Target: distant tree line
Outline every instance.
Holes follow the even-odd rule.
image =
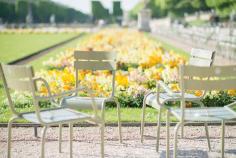
[[[49,23],[50,21],[50,16],[54,14],[56,22],[61,23],[70,23],[75,21],[80,22],[84,22],[88,20],[88,15],[74,9],[66,7],[66,6],[58,4],[48,0],[37,0],[33,1],[25,0],[16,0],[15,2],[11,3],[10,3],[6,1],[2,1],[0,0],[0,18],[1,18],[3,22],[14,23],[21,23],[26,21],[26,17],[28,13],[28,8],[31,7],[31,11],[34,23]]]
[[[147,2],[147,6],[152,12],[152,16],[155,17],[163,17],[167,16],[174,17],[183,17],[185,13],[189,13],[189,14],[193,13],[197,11],[209,11],[213,9],[216,11],[217,15],[221,17],[221,18],[225,18],[229,17],[229,16],[232,11],[232,10],[236,10],[236,0],[149,0],[148,4]],[[130,12],[131,16],[136,17],[138,12],[144,7],[144,3],[141,2],[135,6]]]
[[[122,8],[121,10],[121,5],[120,1],[113,1],[113,9],[112,13],[109,13],[109,10],[102,5],[100,1],[94,0],[92,2],[92,10],[93,20],[95,20],[95,21],[100,19],[104,19],[109,21],[113,21],[122,16],[123,12]]]

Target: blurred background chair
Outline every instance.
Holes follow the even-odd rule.
[[[231,108],[236,105],[236,101],[230,104],[223,107],[211,107],[202,107],[186,108],[186,100],[187,100],[185,96],[189,90],[201,90],[208,91],[232,90],[232,89],[236,90],[236,65],[230,66],[219,66],[207,67],[185,66],[184,65],[180,67],[180,85],[181,91],[180,95],[181,99],[181,108],[168,108],[167,112],[173,114],[177,118],[178,122],[175,128],[174,143],[174,157],[177,157],[177,138],[178,130],[183,124],[192,123],[197,123],[202,122],[200,123],[211,122],[221,122],[221,126],[222,130],[221,135],[221,157],[224,158],[224,147],[225,125],[225,121],[236,121],[236,112]],[[167,123],[169,126],[169,118],[167,118]],[[167,135],[167,139],[169,139],[169,135]],[[166,115],[169,117],[169,114]]]
[[[158,110],[157,125],[157,135],[156,145],[156,149],[157,153],[159,149],[159,144],[160,132],[161,122],[162,110],[168,108],[168,107],[164,105],[168,102],[172,102],[181,101],[180,92],[173,92],[165,83],[161,81],[157,81],[157,89],[161,88],[165,91],[163,92],[150,92],[145,95],[143,102],[142,112],[141,121],[141,142],[143,142],[144,136],[145,117],[145,113],[146,105],[150,106]],[[204,66],[209,67],[213,65],[215,53],[214,51],[193,48],[191,51],[191,54],[188,65],[200,66]],[[204,96],[204,93],[202,96],[198,97],[192,94],[185,94],[185,97],[184,95],[186,101],[194,102],[203,106],[201,100]],[[208,140],[208,145],[210,151],[210,144],[208,134],[207,124],[205,124],[205,127]],[[182,124],[181,136],[183,137],[183,132],[184,124]],[[169,132],[168,130],[167,133]]]
[[[10,109],[13,114],[12,118],[8,121],[8,150],[7,157],[10,158],[11,156],[11,146],[12,124],[16,119],[25,119],[30,122],[39,124],[43,126],[41,138],[41,158],[45,158],[45,137],[47,128],[54,125],[69,124],[70,148],[70,157],[72,157],[72,146],[73,128],[73,124],[78,122],[85,121],[91,122],[95,124],[99,125],[101,132],[101,157],[104,157],[104,120],[98,116],[97,108],[94,100],[93,95],[89,89],[77,87],[76,89],[56,95],[52,95],[48,83],[42,78],[36,78],[33,71],[32,67],[15,65],[8,65],[0,64],[0,73],[2,77],[5,90],[8,100]],[[91,100],[92,100],[90,104],[94,110],[94,114],[88,114],[80,112],[70,109],[66,107],[59,107],[59,106],[54,99],[63,97],[82,90],[87,91],[91,96]],[[14,104],[12,100],[11,94],[12,90],[22,92],[27,92],[32,94],[35,111],[31,112],[20,113],[15,109]],[[47,89],[48,95],[46,96],[41,96],[37,91],[37,82],[42,82]],[[52,106],[54,104],[54,108],[47,109],[41,110],[39,104],[39,102],[43,100],[49,100]],[[59,146],[60,148],[60,141]]]
[[[112,52],[94,51],[75,51],[74,54],[75,62],[74,60],[74,65],[76,80],[76,87],[79,87],[80,83],[79,76],[79,71],[84,70],[90,70],[94,72],[94,71],[101,70],[106,70],[111,71],[112,75],[112,89],[111,96],[109,97],[95,97],[95,103],[97,106],[100,111],[101,109],[101,116],[105,121],[105,106],[107,102],[113,102],[116,104],[117,108],[118,125],[119,135],[119,139],[121,143],[122,141],[121,123],[120,110],[120,105],[118,101],[115,97],[115,84],[116,62],[116,53]],[[64,107],[75,109],[90,109],[92,108],[90,102],[91,102],[91,98],[85,97],[80,97],[76,92],[75,95],[64,98],[61,103],[62,103],[63,108]],[[60,131],[62,129],[61,125],[60,127]]]

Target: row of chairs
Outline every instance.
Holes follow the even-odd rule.
[[[81,121],[85,121],[96,124],[100,127],[101,135],[101,157],[104,157],[104,130],[105,104],[109,101],[115,102],[117,106],[118,126],[120,143],[122,140],[121,124],[120,111],[120,104],[115,98],[115,83],[116,57],[116,53],[100,52],[91,52],[77,51],[74,53],[75,61],[74,63],[76,79],[76,88],[72,90],[55,95],[51,93],[50,88],[46,80],[40,77],[35,77],[32,67],[25,66],[7,65],[1,64],[0,70],[10,107],[13,115],[8,124],[8,157],[11,158],[11,133],[12,123],[17,119],[23,118],[34,123],[41,124],[43,128],[41,137],[42,141],[41,146],[41,158],[45,156],[44,151],[45,137],[47,128],[54,125],[59,125],[59,152],[61,152],[62,128],[62,124],[69,124],[70,141],[70,157],[72,157],[72,148],[73,124]],[[183,137],[184,125],[191,122],[203,122],[205,126],[206,134],[208,142],[208,147],[210,150],[210,143],[207,125],[208,122],[222,121],[222,157],[224,157],[224,126],[226,121],[236,118],[236,114],[231,108],[235,103],[219,108],[205,108],[201,100],[204,95],[200,97],[187,93],[186,90],[215,90],[236,89],[236,66],[212,66],[214,59],[214,52],[198,49],[193,49],[192,51],[189,65],[184,65],[180,67],[180,78],[181,92],[177,93],[172,92],[163,82],[157,81],[157,92],[151,92],[146,95],[143,102],[143,109],[141,125],[141,141],[143,141],[145,112],[146,104],[155,108],[159,111],[158,119],[157,140],[156,150],[158,151],[159,147],[160,130],[161,124],[160,120],[162,113],[162,109],[166,109],[167,131],[167,152],[166,156],[169,157],[169,115],[172,114],[177,117],[179,122],[176,126],[175,131],[175,135],[174,156],[177,157],[177,130],[181,127]],[[87,69],[94,71],[99,70],[108,70],[112,71],[112,92],[110,98],[99,98],[95,97],[91,89],[85,87],[81,87],[79,83],[78,70]],[[15,110],[10,91],[10,90],[27,91],[32,93],[35,107],[35,112],[19,113]],[[48,96],[40,96],[37,92],[37,82],[42,82],[48,90]],[[39,103],[42,100],[49,100],[56,108],[45,110],[40,110]],[[170,101],[181,101],[181,108],[170,108],[164,104]],[[189,108],[185,109],[185,101],[190,101],[200,104],[202,108]],[[89,114],[77,111],[78,107],[80,109],[92,109],[95,113]],[[86,91],[91,97],[78,97],[78,91]],[[56,102],[57,98],[62,98],[60,103]],[[161,88],[165,90],[161,93]]]

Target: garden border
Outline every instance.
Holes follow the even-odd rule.
[[[82,32],[78,34],[79,35],[73,36],[73,37],[58,43],[53,45],[40,50],[32,53],[32,54],[27,55],[20,58],[12,61],[10,62],[7,63],[9,64],[25,64],[33,60],[29,60],[31,59],[35,60],[35,59],[47,54],[50,51],[54,49],[64,45],[76,39],[80,38],[86,34],[87,33]]]

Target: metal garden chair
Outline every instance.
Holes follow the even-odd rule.
[[[174,102],[179,101],[181,100],[180,93],[173,92],[165,83],[161,81],[157,81],[157,88],[161,87],[164,91],[165,92],[150,92],[145,95],[143,102],[142,114],[141,123],[141,142],[143,142],[144,136],[145,113],[146,105],[148,105],[158,110],[157,132],[156,149],[157,153],[159,149],[159,145],[160,131],[161,123],[162,109],[166,109],[165,103],[170,102]],[[191,55],[189,63],[189,65],[202,66],[206,66],[210,67],[213,64],[215,52],[213,51],[206,50],[200,49],[192,49],[191,51]],[[198,97],[192,94],[185,94],[185,97],[186,101],[189,101],[197,103],[201,105],[202,105],[201,101],[200,101],[204,95],[204,94],[200,97]],[[208,135],[207,124],[205,124],[207,137],[209,141],[209,139]],[[183,138],[183,130],[184,126],[182,126],[182,131],[181,135]],[[209,150],[210,148],[210,143],[208,140],[209,144]],[[169,132],[168,130],[167,133]]]
[[[42,78],[36,78],[33,71],[32,67],[15,65],[8,65],[0,64],[0,73],[2,77],[5,90],[8,99],[9,107],[13,114],[12,118],[9,120],[8,127],[8,150],[7,157],[10,158],[11,156],[11,146],[12,124],[15,120],[20,119],[25,119],[30,122],[40,124],[43,126],[42,132],[41,143],[41,158],[45,158],[45,137],[47,128],[53,125],[69,124],[70,148],[70,157],[72,157],[72,146],[73,124],[78,122],[85,121],[93,123],[99,125],[101,132],[101,157],[104,157],[104,120],[98,116],[97,108],[91,90],[85,89],[87,88],[77,87],[76,89],[56,95],[52,95],[48,83]],[[60,98],[78,91],[87,91],[91,96],[91,102],[90,104],[94,110],[94,114],[92,115],[80,112],[70,109],[66,107],[60,107],[56,103],[55,98]],[[28,92],[32,94],[34,107],[35,107],[35,111],[32,112],[20,113],[16,111],[10,92],[14,90],[21,92]],[[41,110],[39,106],[39,102],[43,100],[49,100],[52,105],[58,106],[59,107],[52,108],[45,110]],[[47,96],[40,96],[37,90],[37,82],[42,82],[45,86],[47,88],[48,94]]]
[[[206,91],[219,90],[223,90],[236,89],[236,65],[232,66],[217,66],[207,67],[185,66],[184,65],[180,67],[180,83],[181,91],[180,95],[181,99],[181,108],[169,108],[167,111],[167,125],[169,125],[169,112],[175,116],[179,122],[175,127],[174,142],[174,157],[177,157],[177,137],[178,129],[184,124],[190,123],[209,122],[221,122],[222,133],[221,134],[221,157],[224,158],[224,144],[225,126],[225,122],[230,121],[236,121],[236,112],[231,108],[236,105],[236,101],[230,104],[223,107],[213,107],[191,108],[185,108],[186,97],[185,96],[187,90],[202,90]],[[169,135],[167,135],[167,139],[169,140]],[[169,128],[169,126],[166,127]]]
[[[108,70],[112,72],[112,91],[111,96],[107,98],[105,97],[95,97],[94,99],[97,106],[100,111],[101,109],[101,116],[104,121],[105,119],[105,106],[107,102],[115,102],[117,106],[118,123],[119,135],[119,139],[122,143],[121,126],[120,109],[120,105],[116,98],[114,97],[115,95],[115,84],[116,62],[116,53],[112,52],[94,51],[75,51],[74,53],[74,57],[75,59],[74,64],[76,79],[76,87],[80,87],[79,86],[80,81],[78,75],[79,70],[90,70],[94,71],[101,70]],[[64,98],[61,103],[62,103],[63,108],[64,107],[75,109],[90,109],[92,108],[90,104],[87,103],[91,102],[91,98],[78,96],[76,92],[75,95]],[[61,132],[62,128],[60,125],[60,130]]]

